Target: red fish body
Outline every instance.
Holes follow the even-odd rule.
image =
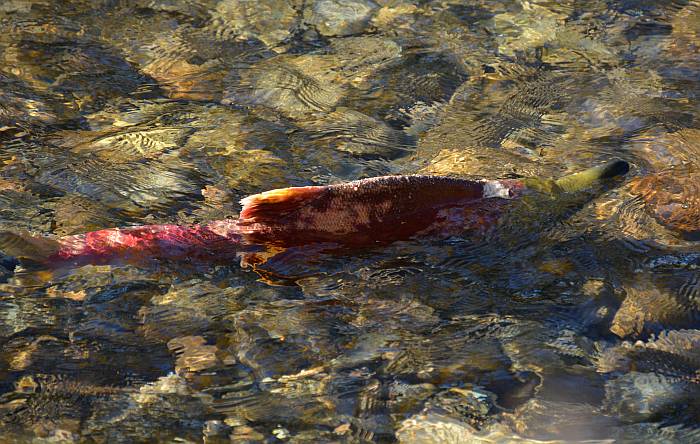
[[[325,243],[332,249],[362,248],[425,236],[446,237],[467,232],[482,233],[496,226],[511,198],[521,197],[529,187],[552,196],[579,190],[600,180],[625,174],[629,167],[625,161],[614,161],[605,165],[556,180],[541,181],[537,179],[477,181],[435,176],[389,176],[366,179],[336,185],[299,187],[272,190],[245,198],[241,202],[243,207],[238,220],[222,220],[200,225],[152,225],[120,229],[108,229],[55,239],[0,231],[0,250],[14,256],[50,265],[106,264],[117,260],[130,262],[151,259],[185,260],[199,262],[228,262],[240,256],[244,263],[259,263],[285,250],[308,246],[315,252]]]
[[[204,262],[224,262],[233,260],[244,251],[243,245],[283,248],[325,243],[346,247],[363,247],[410,239],[416,236],[442,236],[459,233],[467,229],[482,229],[494,223],[505,200],[514,197],[522,187],[518,181],[472,181],[430,176],[388,176],[335,185],[290,188],[270,191],[244,199],[240,219],[216,221],[201,225],[151,225],[129,228],[107,229],[59,238],[55,249],[44,261],[50,264],[106,264],[118,259],[124,261],[139,261],[150,258]]]
[[[507,200],[518,196],[523,188],[522,183],[514,180],[500,181],[476,181],[434,176],[385,176],[335,185],[289,188],[265,192],[242,200],[243,207],[238,224],[240,232],[249,243],[289,247],[319,243],[332,243],[343,246],[360,247],[385,244],[418,236],[447,236],[475,229],[483,229],[493,224]]]
[[[108,263],[116,257],[137,261],[142,258],[160,258],[172,260],[190,260],[202,262],[231,261],[239,251],[240,235],[235,231],[236,221],[225,220],[203,225],[186,226],[169,224],[163,225],[152,225],[123,229],[108,229],[59,238],[60,247],[56,253],[48,258],[47,262],[71,262]]]
[[[203,225],[179,225],[169,224],[107,229],[63,237],[56,239],[4,233],[2,240],[3,250],[8,250],[16,256],[55,267],[66,266],[79,266],[89,264],[108,264],[116,261],[137,263],[155,259],[201,262],[228,262],[236,258],[240,251],[241,236],[237,233],[235,220],[222,220]],[[13,249],[22,251],[14,254]]]

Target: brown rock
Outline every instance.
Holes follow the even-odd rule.
[[[178,356],[175,367],[178,374],[185,372],[195,372],[207,369],[215,366],[220,363],[216,355],[217,347],[210,345],[206,345],[206,340],[200,336],[190,336],[172,339],[168,344],[168,348],[174,351]]]
[[[664,328],[680,328],[693,326],[698,313],[698,305],[690,298],[685,297],[680,292],[665,288],[661,288],[651,282],[641,281],[626,289],[626,297],[614,317],[610,329],[613,333],[622,338],[639,335]]]
[[[143,67],[143,72],[156,79],[167,93],[168,97],[175,99],[214,101],[221,99],[222,83],[225,73],[216,61],[209,61],[200,65],[192,64],[185,60],[165,60],[159,59]]]
[[[697,239],[700,235],[700,156],[700,130],[684,129],[676,132],[665,134],[642,143],[636,149],[639,156],[650,165],[653,172],[648,175],[634,179],[630,184],[632,193],[638,196],[645,202],[647,209],[660,223],[690,239]]]
[[[691,172],[673,169],[636,179],[631,184],[631,191],[643,199],[648,210],[660,223],[675,231],[679,232],[682,236],[692,240],[700,238],[700,171]]]

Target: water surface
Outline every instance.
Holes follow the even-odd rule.
[[[191,223],[237,216],[241,197],[271,188],[332,183],[387,174],[428,174],[497,178],[564,175],[619,156],[634,166],[625,182],[589,197],[563,212],[536,206],[493,238],[478,241],[465,237],[404,242],[351,255],[293,256],[269,265],[272,280],[240,267],[161,262],[150,266],[87,266],[63,273],[20,267],[11,257],[0,256],[0,430],[7,442],[306,442],[700,442],[700,98],[700,3],[696,0],[555,1],[293,0],[3,0],[0,13],[0,229],[59,235],[149,223]]]

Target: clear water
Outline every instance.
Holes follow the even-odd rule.
[[[415,240],[346,256],[289,257],[270,265],[268,279],[235,264],[207,268],[164,262],[150,267],[88,266],[62,273],[20,267],[3,255],[0,270],[0,425],[4,442],[403,442],[700,442],[700,186],[700,3],[695,0],[658,1],[162,0],[2,0],[0,8],[0,229],[58,235],[149,223],[188,223],[237,216],[240,197],[282,186],[331,183],[386,174],[426,173],[464,177],[560,176],[619,156],[634,166],[624,183],[579,202],[564,213],[536,206],[492,239]]]

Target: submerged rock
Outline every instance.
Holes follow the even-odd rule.
[[[390,63],[371,77],[348,98],[347,106],[371,115],[386,115],[385,120],[390,119],[397,124],[424,128],[428,126],[430,117],[425,114],[432,112],[435,113],[437,108],[444,106],[454,92],[466,79],[466,74],[445,54],[426,54],[421,50],[409,48],[403,51],[401,59]],[[413,134],[421,132],[414,129]]]
[[[279,157],[269,151],[260,149],[239,149],[232,146],[209,157],[208,162],[215,170],[223,176],[223,186],[230,190],[234,190],[241,196],[259,191],[266,188],[284,187],[289,184],[290,175],[288,171],[289,164]]]
[[[292,174],[288,173],[289,164],[277,155],[285,154],[289,144],[287,137],[288,127],[282,123],[277,123],[253,117],[242,111],[219,105],[158,100],[126,100],[115,103],[99,112],[87,116],[92,131],[62,131],[52,135],[52,140],[60,146],[79,154],[98,158],[110,163],[147,162],[181,165],[183,161],[197,169],[192,174],[212,178],[236,200],[244,195],[258,192],[264,187],[281,187],[290,184]],[[230,216],[234,213],[233,209],[227,214],[221,214],[218,218]]]
[[[573,85],[571,79],[551,73],[518,69],[519,72],[508,72],[508,77],[495,82],[487,91],[478,86],[481,79],[469,79],[456,89],[448,104],[440,110],[438,124],[431,128],[419,140],[417,154],[428,161],[422,172],[440,174],[478,175],[489,177],[506,177],[513,174],[528,176],[555,176],[561,166],[545,156],[549,154],[546,147],[554,145],[559,136],[557,127],[549,121],[548,116],[564,104],[569,90]]]
[[[4,229],[16,230],[21,229],[48,233],[51,229],[50,213],[46,207],[47,205],[45,197],[20,188],[15,185],[12,180],[6,183],[7,189],[0,190],[0,204],[4,210],[0,225]]]
[[[667,48],[667,52],[673,55],[673,62],[669,69],[676,71],[676,75],[684,77],[697,70],[699,65],[697,55],[700,55],[700,46],[698,42],[700,39],[700,6],[696,3],[690,2],[674,12],[676,12],[670,20],[672,29],[670,38],[665,39],[662,44]]]
[[[635,285],[626,287],[626,296],[612,321],[611,331],[621,338],[629,336],[640,336],[644,333],[655,333],[665,329],[674,328],[689,328],[695,326],[700,318],[700,306],[697,302],[692,289],[684,290],[683,285],[678,288],[664,288],[641,279]]]
[[[428,444],[491,443],[520,443],[525,444],[535,442],[541,442],[521,435],[516,432],[507,424],[495,422],[482,430],[478,430],[467,423],[443,414],[433,412],[425,414],[423,413],[412,416],[401,423],[399,428],[396,432],[396,436],[401,444]]]
[[[624,442],[640,441],[641,442],[662,442],[666,444],[685,444],[691,442],[700,442],[700,428],[694,427],[689,427],[683,424],[668,424],[660,421],[658,422],[643,422],[626,426],[622,428],[615,434],[614,439]]]
[[[680,379],[692,381],[696,380],[695,367],[700,366],[700,349],[698,345],[700,341],[700,330],[670,330],[662,333],[646,342],[638,341],[636,343],[624,342],[619,346],[607,349],[602,352],[598,360],[598,370],[607,373],[616,371],[635,370],[639,372],[657,372]]]
[[[24,40],[4,48],[2,57],[5,65],[12,65],[18,78],[34,89],[46,92],[63,101],[62,105],[75,111],[98,108],[111,98],[134,93],[148,80],[110,47],[99,45],[86,39],[67,44],[55,35],[55,41],[47,42]],[[33,113],[38,116],[39,110]]]
[[[188,387],[185,380],[175,375],[171,374],[159,378],[151,383],[145,384],[130,392],[128,397],[114,399],[109,402],[95,402],[93,413],[83,425],[83,435],[89,439],[101,442],[132,442],[140,440],[145,436],[154,436],[154,430],[158,430],[157,435],[159,440],[191,442],[201,442],[203,432],[206,422],[214,417],[214,413],[210,408],[211,398],[203,394],[195,392]]]
[[[623,372],[620,376],[606,382],[606,408],[630,422],[654,419],[662,415],[668,418],[700,414],[700,406],[697,402],[697,395],[700,388],[700,356],[699,352],[700,336],[698,330],[680,330],[664,332],[646,342],[639,341],[635,343],[624,342],[619,346],[604,350],[599,357],[598,366],[599,371],[612,374]]]
[[[195,182],[193,169],[177,159],[171,159],[167,163],[162,161],[144,162],[136,161],[113,164],[88,156],[81,158],[77,156],[58,156],[51,159],[42,159],[42,172],[35,178],[38,183],[52,187],[63,192],[76,193],[88,198],[103,202],[106,206],[122,210],[126,213],[136,214],[160,210],[171,211],[178,207],[177,201],[186,205],[185,196],[197,196],[201,187]]]
[[[418,411],[423,405],[438,389],[435,385],[427,383],[421,384],[410,384],[399,381],[394,381],[388,388],[389,406],[392,412],[401,413],[408,413],[414,411]]]
[[[500,53],[511,57],[542,49],[541,57],[543,61],[569,69],[576,67],[588,70],[590,66],[613,65],[617,63],[615,53],[599,39],[593,39],[575,25],[576,21],[570,18],[573,8],[554,4],[539,4],[539,2],[529,2],[494,16],[486,23],[490,30],[497,35],[496,39]]]
[[[275,46],[289,37],[299,25],[300,10],[303,2],[299,0],[259,0],[255,1],[243,0],[223,0],[218,3],[215,10],[212,14],[212,24],[208,26],[215,31],[217,35],[224,37],[232,37],[257,38],[269,46]]]
[[[433,411],[442,413],[459,419],[468,423],[477,430],[483,429],[492,418],[492,416],[500,410],[496,405],[496,395],[478,387],[466,388],[459,388],[455,387],[446,391],[440,392],[427,401],[423,412]]]
[[[217,347],[213,345],[206,345],[206,339],[200,336],[189,336],[172,339],[168,343],[168,348],[177,355],[177,360],[175,366],[176,371],[179,375],[191,372],[197,372],[215,367],[221,363],[217,356]]]
[[[315,0],[307,8],[304,12],[304,19],[311,25],[315,26],[320,33],[325,36],[346,36],[359,33],[363,31],[373,12],[378,6],[373,2],[369,0]]]
[[[338,108],[333,112],[310,124],[305,129],[310,132],[311,144],[322,149],[331,148],[350,153],[356,156],[366,158],[393,158],[410,152],[412,144],[412,138],[402,131],[392,128],[385,123],[353,110],[346,108]]]
[[[54,233],[61,236],[82,233],[112,227],[120,223],[119,213],[108,208],[95,201],[76,195],[67,195],[57,199],[54,205],[54,222],[55,226]]]
[[[338,102],[343,94],[340,86],[333,83],[327,67],[319,66],[321,61],[307,56],[296,57],[280,56],[240,72],[240,81],[236,81],[232,90],[228,90],[223,103],[228,104],[242,103],[255,105],[260,104],[282,112],[292,118],[298,118],[311,113],[326,112],[332,109]]]
[[[652,420],[662,415],[673,414],[678,404],[689,401],[694,397],[688,392],[697,393],[697,389],[691,389],[685,384],[680,384],[676,381],[663,375],[633,372],[621,376],[606,384],[607,408],[617,414],[627,422],[646,421]]]
[[[328,360],[338,345],[331,342],[330,327],[326,322],[314,322],[329,316],[322,311],[316,312],[312,306],[299,306],[283,303],[260,307],[256,310],[243,310],[235,315],[235,333],[231,334],[231,352],[236,355],[239,361],[253,369],[260,379],[298,373],[309,367],[315,367]],[[278,322],[280,315],[286,319],[284,325]]]
[[[232,105],[242,105],[272,109],[289,118],[296,120],[303,120],[332,111],[347,94],[350,89],[362,87],[376,71],[398,60],[401,55],[401,47],[392,40],[379,37],[352,37],[333,40],[329,49],[300,55],[285,54],[267,59],[257,63],[236,68],[226,80],[227,86],[222,103]]]
[[[305,369],[298,373],[255,380],[251,374],[216,390],[222,394],[215,404],[216,410],[226,415],[228,424],[238,426],[245,424],[244,419],[273,428],[285,424],[308,424],[315,428],[328,428],[334,421],[333,410],[336,406],[329,385],[332,379],[320,367]]]
[[[221,99],[223,87],[223,81],[231,65],[250,56],[255,57],[265,49],[262,43],[256,40],[236,39],[237,35],[222,31],[217,24],[226,23],[225,19],[210,19],[208,12],[201,18],[193,20],[186,16],[172,16],[166,13],[154,14],[147,8],[122,8],[100,18],[103,37],[113,41],[115,46],[125,54],[125,58],[139,69],[145,75],[156,81],[149,84],[151,90],[160,89],[168,98],[204,101],[216,101]]]
[[[132,126],[127,128],[106,130],[93,132],[83,131],[72,133],[62,133],[60,144],[78,154],[91,154],[97,157],[113,163],[122,163],[137,160],[157,158],[164,154],[181,146],[187,140],[187,136],[193,132],[191,128],[168,127]]]
[[[205,282],[198,280],[193,280],[178,283],[162,294],[153,297],[150,305],[139,308],[140,331],[149,339],[170,343],[170,348],[189,350],[186,344],[190,344],[195,351],[207,341],[202,336],[227,324],[221,318],[235,313],[242,308],[240,298],[244,291],[242,287],[231,287],[222,289],[209,282]],[[206,347],[204,350],[214,351]],[[190,339],[183,341],[183,337]]]
[[[67,430],[69,434],[79,432],[81,422],[89,418],[95,403],[101,399],[108,398],[126,391],[115,387],[94,386],[60,376],[48,375],[25,376],[17,381],[15,392],[5,393],[0,399],[0,424],[5,425],[12,424],[21,425],[31,430],[39,437],[45,437],[55,433],[59,430]]]
[[[683,129],[675,132],[644,138],[633,146],[634,152],[650,165],[651,173],[634,179],[630,185],[631,192],[643,200],[648,211],[663,225],[675,231],[685,238],[691,240],[697,240],[700,235],[700,177],[700,130],[692,129]]]
[[[420,10],[411,0],[404,2],[403,1],[397,2],[393,1],[383,5],[374,15],[370,23],[380,29],[386,30],[400,28],[405,31],[414,31],[412,26],[416,20],[416,13]],[[378,2],[381,4],[384,2]]]
[[[683,171],[683,169],[672,169],[667,171],[654,174],[635,180],[631,186],[632,192],[640,196],[646,203],[647,207],[659,222],[671,229],[676,231],[689,240],[700,240],[700,185],[700,171]]]
[[[19,79],[12,75],[0,73],[0,137],[4,136],[10,128],[21,132],[22,127],[41,126],[54,123],[60,120],[57,111],[62,109],[45,96],[34,91]]]
[[[396,432],[399,442],[403,444],[453,444],[469,442],[479,442],[475,436],[479,432],[468,424],[447,416],[433,413],[412,416],[401,424],[401,428]]]
[[[540,399],[532,399],[511,414],[506,414],[507,423],[511,424],[513,429],[522,437],[534,440],[559,440],[563,442],[595,440],[603,440],[611,436],[617,424],[616,419],[607,415],[596,406],[582,402],[551,401]]]

